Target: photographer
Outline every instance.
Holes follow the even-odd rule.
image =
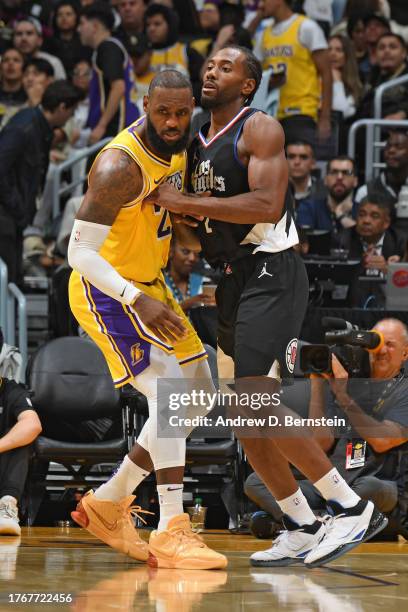
[[[345,416],[347,425],[337,440],[331,429],[323,426],[314,428],[314,435],[321,447],[327,452],[333,464],[351,487],[362,499],[371,500],[383,512],[389,513],[396,507],[398,500],[397,478],[400,470],[401,446],[408,441],[408,379],[404,377],[403,363],[408,359],[408,330],[403,323],[395,319],[384,319],[376,324],[374,330],[383,334],[384,344],[377,352],[370,353],[370,380],[352,379],[336,357],[332,355],[332,375],[311,376],[311,395],[309,407],[309,418],[317,419],[323,416]],[[278,522],[282,518],[274,499],[255,473],[249,476],[245,484],[245,493]],[[299,485],[314,511],[325,511],[325,501],[309,481],[301,480]],[[327,398],[324,378],[328,378],[332,394]]]

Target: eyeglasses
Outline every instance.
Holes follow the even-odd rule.
[[[354,170],[348,169],[337,169],[331,168],[328,172],[327,174],[331,176],[336,176],[338,175],[350,177],[354,176]]]

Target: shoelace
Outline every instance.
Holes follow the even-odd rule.
[[[335,516],[328,514],[327,514],[322,517],[321,518],[322,522],[325,526],[326,534],[326,536],[330,534],[333,530],[335,527],[336,519],[337,519],[342,517],[346,515],[343,513]]]
[[[17,510],[13,508],[10,504],[7,504],[1,501],[0,506],[0,514],[3,513],[3,515],[7,518],[13,519],[17,519]]]
[[[139,506],[137,505],[133,505],[135,506],[130,506],[125,509],[124,514],[124,515],[128,517],[128,519],[132,521],[132,517],[135,518],[140,519],[144,524],[148,524],[147,523],[140,515],[141,513],[154,515],[154,513],[143,509]]]
[[[181,528],[172,529],[173,533],[178,536],[180,540],[184,538],[195,541],[200,547],[204,548],[205,544],[203,540],[198,534],[194,532],[190,529],[185,527],[179,527]]]

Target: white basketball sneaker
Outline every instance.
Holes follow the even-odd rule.
[[[271,548],[264,551],[260,551],[251,555],[250,562],[252,566],[261,567],[276,567],[287,566],[298,563],[303,563],[306,556],[310,551],[316,547],[325,534],[325,524],[317,520],[312,525],[299,525],[293,521],[287,516],[283,516],[283,523],[286,529],[275,540]]]
[[[371,501],[360,500],[356,505],[350,508],[343,508],[339,503],[332,501],[327,501],[327,506],[332,515],[326,523],[326,533],[322,540],[307,555],[304,560],[307,567],[315,567],[326,563],[335,559],[349,551],[363,542],[368,540],[387,526],[388,520],[382,513],[377,510]]]
[[[0,534],[9,535],[21,535],[21,529],[19,524],[17,504],[12,496],[5,496],[0,499]]]

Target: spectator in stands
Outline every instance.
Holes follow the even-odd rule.
[[[332,78],[326,40],[320,27],[313,21],[292,11],[290,7],[290,0],[261,0],[260,4],[264,17],[274,17],[274,24],[265,28],[258,53],[262,62],[263,71],[273,66],[274,73],[278,73],[281,77],[280,98],[277,117],[280,121],[284,129],[287,143],[299,138],[315,144],[317,125],[319,139],[329,138],[331,131],[330,117],[332,98]]]
[[[392,215],[393,225],[406,232],[408,229],[408,205],[406,191],[405,187],[408,179],[408,132],[402,129],[389,132],[384,151],[385,170],[380,173],[377,177],[361,187],[356,193],[355,200],[357,206],[366,196],[373,197],[373,193],[380,193],[383,200],[391,205],[393,210]]]
[[[353,202],[353,194],[357,184],[356,170],[354,160],[346,156],[338,156],[327,163],[327,173],[324,181],[328,192],[324,199],[313,198],[309,197],[299,205],[297,217],[297,224],[302,228],[309,230],[326,230],[331,232],[333,246],[337,246],[339,234],[343,228],[351,227],[356,224],[352,216]]]
[[[133,47],[133,54],[132,58],[135,75],[136,90],[135,95],[141,114],[144,114],[143,105],[143,97],[148,94],[148,90],[152,77],[151,64],[152,50],[152,46],[145,34],[139,35],[138,44]]]
[[[53,67],[56,79],[66,79],[66,73],[61,60],[57,57],[41,50],[43,40],[41,26],[37,20],[30,17],[19,21],[15,24],[13,36],[13,46],[22,52],[26,60],[32,57],[46,59]]]
[[[32,222],[36,209],[36,200],[42,188],[47,169],[54,128],[63,126],[73,113],[81,95],[73,85],[65,81],[58,81],[48,86],[45,92],[40,106],[21,110],[12,118],[0,133],[0,166],[3,170],[0,174],[0,257],[8,264],[9,280],[22,284],[22,244],[23,230]]]
[[[77,3],[72,0],[61,0],[55,10],[53,22],[53,27],[54,33],[52,37],[45,40],[44,49],[56,56],[61,60],[68,75],[72,77],[72,71],[75,64],[82,59],[91,59],[91,53],[90,49],[82,45],[78,31],[79,15],[79,8]]]
[[[87,124],[91,129],[89,144],[96,143],[106,136],[112,136],[116,134],[139,117],[139,112],[133,97],[133,92],[135,87],[133,67],[125,49],[120,41],[111,37],[114,20],[112,10],[102,2],[97,2],[84,8],[80,20],[79,30],[82,43],[94,49],[93,64],[93,73],[90,88],[90,111]]]
[[[370,354],[370,384],[364,385],[357,379],[354,386],[351,379],[346,387],[344,383],[348,380],[348,374],[336,357],[332,356],[331,397],[327,399],[324,379],[314,377],[311,381],[311,394],[309,406],[309,418],[337,416],[346,419],[347,427],[343,428],[339,438],[335,438],[331,429],[318,427],[314,433],[316,439],[329,456],[333,464],[355,492],[363,499],[370,499],[381,512],[389,513],[397,506],[399,468],[402,455],[398,451],[408,439],[408,379],[404,377],[404,363],[408,357],[408,331],[403,323],[395,319],[384,319],[376,324],[374,328],[383,334],[385,343],[379,352]],[[281,522],[282,514],[275,500],[258,476],[253,472],[245,483],[245,493],[277,522]],[[311,507],[316,511],[326,512],[326,503],[309,481],[300,479],[299,484]]]
[[[114,34],[124,45],[133,60],[135,53],[135,49],[138,45],[140,36],[143,32],[144,26],[144,17],[147,1],[143,0],[119,0],[117,7],[121,20],[120,26],[115,30]]]
[[[391,211],[389,205],[385,202],[379,193],[372,193],[360,202],[358,209],[355,227],[343,230],[340,240],[340,246],[348,251],[348,259],[361,259],[361,264],[350,283],[348,301],[351,307],[365,307],[369,306],[380,308],[384,307],[385,302],[384,285],[378,281],[384,279],[389,263],[400,261],[406,254],[407,238],[399,234],[391,225]],[[363,277],[365,282],[360,282]]]
[[[367,46],[365,38],[365,34],[364,17],[362,13],[358,12],[351,15],[346,24],[346,29],[344,33],[346,35],[350,38],[354,46],[355,54],[359,72],[359,77],[362,83],[365,83],[369,75],[370,67],[368,60]]]
[[[202,293],[203,277],[193,271],[199,260],[199,254],[201,249],[198,243],[194,249],[193,245],[189,244],[189,249],[185,246],[174,236],[172,240],[167,270],[165,272],[165,280],[173,295],[184,311],[187,312],[195,306],[206,305],[215,305],[214,296],[207,295]]]
[[[199,52],[204,58],[215,53],[224,46],[228,44],[237,44],[252,49],[251,37],[248,31],[242,27],[243,15],[243,7],[215,1],[205,1],[199,14],[199,18],[202,31],[202,35],[192,42],[191,46]]]
[[[340,112],[344,119],[349,119],[354,115],[362,94],[362,85],[359,78],[358,69],[353,46],[349,39],[341,35],[336,35],[329,38],[329,57],[332,71],[333,85],[333,95],[332,110]]]
[[[19,524],[18,509],[27,476],[31,451],[30,445],[41,432],[41,424],[37,414],[33,408],[28,394],[22,385],[5,378],[0,378],[0,404],[2,408],[0,412],[0,535],[20,535],[21,529]]]
[[[326,189],[322,180],[313,176],[312,172],[315,167],[316,163],[313,147],[308,143],[300,140],[290,143],[286,145],[286,156],[288,161],[289,175],[294,191],[295,204],[297,210],[302,201],[306,199],[324,198],[326,194]]]
[[[20,51],[11,48],[5,51],[1,57],[0,72],[0,129],[5,126],[8,120],[23,106],[27,99],[27,96],[24,90],[22,81],[23,73],[24,58]]]
[[[377,88],[382,84],[404,75],[408,74],[407,55],[407,50],[405,42],[399,35],[391,33],[387,33],[382,35],[378,41],[376,48],[377,65],[373,71],[370,81],[370,88],[362,100],[358,110],[358,117],[363,118],[370,118],[374,116],[374,99]],[[392,87],[384,92],[382,100],[382,117],[389,119],[406,119],[408,116],[408,83]]]
[[[383,34],[390,32],[389,20],[379,13],[370,13],[363,18],[364,26],[364,36],[367,49],[367,54],[364,61],[360,61],[360,70],[364,77],[364,83],[369,80],[372,70],[377,64],[377,43]]]
[[[201,81],[200,72],[204,61],[202,56],[187,43],[179,42],[179,19],[177,13],[165,6],[153,2],[147,9],[145,15],[145,31],[153,49],[150,62],[151,78],[157,73],[165,69],[175,69],[185,74],[190,76],[196,101],[200,100],[201,90]]]
[[[47,60],[40,58],[30,58],[25,65],[23,75],[23,84],[27,99],[28,105],[33,107],[40,104],[45,90],[54,80],[54,71],[52,65]]]

